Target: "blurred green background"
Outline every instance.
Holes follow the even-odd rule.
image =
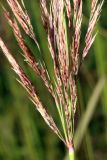
[[[9,64],[0,50],[0,160],[67,160],[66,153],[66,149],[63,144],[53,133],[44,122],[40,115],[36,110],[33,105],[30,101],[24,89],[20,86],[16,80],[16,76],[11,69]],[[80,72],[78,78],[78,92],[80,99],[79,104],[81,112],[85,111],[87,105],[95,87],[97,83],[103,76],[107,76],[107,11],[107,1],[105,0],[102,13],[99,22],[96,27],[96,30],[98,30],[98,34],[96,39],[84,63],[81,67]],[[107,85],[105,84],[103,91],[102,91],[97,103],[95,104],[96,108],[95,109],[91,120],[83,138],[83,140],[77,151],[77,160],[107,160]],[[39,91],[44,103],[46,103],[49,109],[53,110],[51,109],[54,107],[53,100],[47,92],[36,75],[35,76],[23,61],[23,57],[20,53],[21,51],[18,46],[11,29],[8,24],[4,16],[1,7],[0,9],[0,35],[4,40],[9,48],[12,52],[15,57],[17,57],[20,62],[24,68],[27,68],[26,71]],[[43,29],[41,26],[39,5],[37,0],[31,0],[30,2],[26,0],[26,6],[36,33],[38,40],[44,48],[46,47],[44,42],[46,37],[44,36]],[[84,18],[83,19],[81,41],[81,50],[83,49],[84,35],[87,27],[89,15],[89,2],[85,0],[84,2],[83,9]],[[76,119],[76,128],[78,128],[78,124],[80,117],[77,112]],[[51,60],[46,57],[46,58],[47,64]],[[57,120],[56,112],[55,111],[54,115]],[[6,6],[6,1],[2,1]],[[43,55],[46,56],[46,54]]]

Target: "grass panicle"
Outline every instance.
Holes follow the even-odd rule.
[[[13,69],[19,77],[19,81],[23,87],[27,90],[31,99],[49,127],[54,131],[65,144],[68,147],[70,155],[70,159],[74,160],[74,146],[73,142],[74,132],[74,118],[77,106],[77,100],[78,100],[76,88],[76,78],[80,66],[80,62],[82,62],[88,53],[91,46],[95,39],[96,33],[93,37],[94,28],[96,23],[99,18],[103,2],[103,1],[99,2],[96,0],[91,0],[90,15],[89,22],[85,38],[85,46],[82,53],[80,53],[80,49],[81,43],[80,41],[82,29],[83,9],[83,0],[74,0],[72,5],[70,0],[52,0],[48,5],[46,0],[40,0],[41,13],[41,17],[43,22],[43,25],[47,35],[48,45],[49,50],[53,61],[54,67],[54,71],[55,75],[54,80],[55,86],[51,81],[49,73],[44,60],[38,65],[38,63],[25,41],[22,34],[22,30],[20,30],[20,26],[23,29],[24,33],[32,39],[37,47],[39,52],[41,52],[41,48],[38,42],[36,37],[28,14],[23,0],[20,2],[16,0],[7,0],[8,5],[9,5],[14,16],[14,19],[12,19],[9,12],[4,8],[4,14],[13,31],[19,46],[23,52],[24,58],[28,63],[30,67],[34,70],[37,75],[41,77],[45,85],[55,101],[59,116],[62,126],[63,133],[59,130],[54,121],[52,117],[48,112],[45,107],[42,103],[35,88],[32,84],[31,81],[24,72],[22,68],[20,67],[19,62],[17,62],[5,45],[1,37],[0,40],[0,46],[3,52],[10,63]]]

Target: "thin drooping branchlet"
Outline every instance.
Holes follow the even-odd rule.
[[[79,51],[80,39],[81,31],[82,17],[82,0],[81,0],[79,4],[78,9],[76,12],[76,17],[77,15],[75,25],[75,30],[73,40],[72,53],[71,57],[72,55],[73,70],[74,71],[72,71],[74,75],[77,75],[78,71],[79,63],[78,65],[79,61]]]
[[[30,95],[33,102],[34,103],[35,103],[36,108],[40,113],[45,121],[48,125],[61,139],[62,140],[64,141],[61,134],[56,125],[53,119],[49,114],[41,102],[39,98],[37,93],[36,92],[35,88],[32,84],[29,79],[26,75],[23,70],[19,65],[17,61],[15,60],[10,52],[5,45],[2,39],[0,37],[0,46],[3,52],[8,60],[12,67],[12,68],[19,77],[20,79],[19,81],[29,94]]]
[[[14,33],[19,45],[23,52],[26,60],[34,71],[41,77],[45,85],[50,93],[53,97],[58,111],[60,120],[62,125],[63,135],[57,127],[52,117],[44,107],[41,101],[38,96],[34,87],[31,83],[29,79],[24,72],[17,62],[10,53],[4,44],[0,37],[0,46],[13,68],[16,73],[20,78],[20,82],[25,89],[26,89],[30,96],[37,109],[40,113],[46,122],[50,127],[60,138],[71,151],[74,147],[73,143],[74,125],[74,118],[77,106],[77,101],[78,99],[76,89],[76,81],[75,76],[77,76],[80,65],[79,63],[84,60],[84,59],[88,53],[91,46],[95,39],[96,34],[92,35],[97,21],[100,15],[101,9],[103,4],[103,0],[99,2],[98,0],[91,0],[90,16],[87,30],[85,38],[85,46],[81,55],[80,51],[81,41],[80,42],[82,27],[82,20],[83,10],[82,12],[83,0],[74,0],[72,5],[70,0],[53,0],[49,1],[49,5],[47,0],[40,0],[41,16],[43,23],[47,36],[48,42],[48,46],[53,62],[54,66],[55,80],[55,84],[54,88],[50,80],[46,69],[42,63],[40,67],[36,61],[29,48],[26,44],[24,40],[20,30],[16,22],[16,20],[12,20],[7,11],[5,9],[5,15]],[[8,3],[14,15],[18,22],[21,26],[26,34],[34,40],[40,51],[40,48],[35,36],[31,22],[24,4],[23,0],[21,0],[22,4],[19,3],[18,0],[7,0]],[[82,59],[80,58],[82,54]]]
[[[96,35],[96,33],[93,37],[93,31],[95,27],[95,25],[100,15],[102,7],[104,1],[102,1],[98,4],[97,5],[98,1],[99,0],[95,1],[97,0],[92,0],[91,11],[90,16],[89,23],[85,39],[85,47],[83,53],[83,58],[85,58],[89,50],[95,39]]]
[[[34,40],[38,47],[39,49],[39,45],[36,39],[35,34],[34,34],[32,25],[30,21],[30,19],[28,15],[26,9],[25,11],[25,7],[24,6],[24,11],[21,6],[17,0],[7,0],[7,1],[9,5],[12,10],[13,13],[17,19],[19,23],[23,29],[26,33],[28,35]]]

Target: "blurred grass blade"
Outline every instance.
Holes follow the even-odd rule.
[[[86,110],[81,119],[78,125],[77,129],[75,133],[74,140],[75,149],[77,150],[82,140],[87,128],[90,121],[92,117],[95,110],[95,108],[101,94],[103,88],[106,83],[106,78],[104,77],[100,79],[96,86],[90,99],[87,106]]]
[[[107,55],[105,54],[106,52],[107,47],[105,46],[107,46],[106,43],[104,43],[105,40],[103,36],[102,35],[98,35],[96,40],[94,44],[95,60],[96,61],[97,73],[98,77],[101,77],[107,75]],[[104,128],[105,132],[104,135],[104,142],[107,146],[107,84],[106,84],[102,93],[101,100],[101,104],[102,108],[101,112],[103,113],[104,117],[104,124],[105,122]],[[97,27],[99,30],[100,26],[100,25],[98,25]]]

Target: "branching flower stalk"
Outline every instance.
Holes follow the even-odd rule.
[[[34,103],[36,108],[40,113],[45,121],[48,125],[57,135],[64,143],[67,148],[68,147],[70,160],[74,160],[74,146],[73,142],[74,130],[74,118],[77,106],[77,101],[78,99],[76,91],[76,80],[75,78],[78,74],[79,68],[81,63],[87,55],[91,46],[95,39],[96,35],[97,34],[93,35],[94,28],[97,21],[100,15],[101,10],[103,3],[103,1],[98,2],[98,0],[91,0],[90,14],[89,22],[85,38],[85,46],[83,52],[80,53],[80,47],[81,43],[80,42],[82,25],[83,13],[82,14],[83,0],[73,0],[73,5],[70,0],[51,0],[49,4],[47,4],[47,0],[40,0],[41,13],[41,17],[43,22],[43,25],[47,34],[48,43],[48,47],[53,61],[54,67],[54,75],[55,73],[54,81],[54,85],[51,81],[51,78],[45,63],[44,59],[41,61],[39,66],[38,63],[29,47],[26,43],[20,29],[21,26],[26,35],[30,37],[35,43],[37,47],[39,52],[41,52],[41,48],[36,38],[31,22],[24,4],[23,0],[19,4],[19,1],[15,0],[6,0],[11,9],[14,15],[14,19],[12,19],[9,12],[3,6],[4,14],[13,31],[20,48],[22,49],[24,57],[28,64],[34,71],[37,75],[41,77],[50,94],[52,95],[55,101],[59,116],[62,126],[63,134],[58,128],[53,118],[48,112],[43,104],[36,91],[36,89],[19,64],[12,55],[4,43],[0,36],[0,46],[4,54],[8,60],[16,74],[17,74],[19,78],[19,82],[25,89],[28,93],[32,102]]]

